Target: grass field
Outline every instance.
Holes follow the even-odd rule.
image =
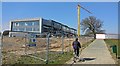
[[[110,50],[111,54],[115,60],[117,60],[116,55],[116,54],[112,52],[112,48],[109,47],[115,45],[117,46],[117,50],[118,54],[117,54],[119,58],[120,56],[120,49],[119,40],[117,39],[105,39],[105,41],[107,45],[109,50]],[[120,61],[117,62],[120,63]]]
[[[34,54],[22,55],[18,57],[18,56],[13,53],[7,54],[9,53],[3,52],[3,57],[5,55],[5,56],[3,59],[3,64],[46,64],[46,61],[43,61],[38,58],[41,58],[45,60],[46,56],[46,52],[45,52]],[[49,52],[49,57],[48,55],[49,58],[49,62],[48,60],[49,63],[47,64],[63,64],[67,61],[71,59],[73,55],[73,52],[71,51],[69,52],[64,52],[63,54],[60,52]],[[8,56],[6,56],[6,55],[10,55]],[[35,57],[37,58],[34,58]]]

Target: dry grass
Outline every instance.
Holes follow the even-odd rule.
[[[30,54],[34,54],[36,50],[37,52],[38,53],[46,51],[44,52],[46,52],[47,41],[46,38],[37,38],[37,40],[36,44],[37,44],[36,48],[32,47],[29,47],[25,48],[25,44],[28,44],[28,39],[19,37],[9,37],[11,38],[7,37],[4,37],[3,42],[3,47],[2,51],[4,55],[3,56],[3,60],[4,64],[11,64],[15,62],[23,55],[25,55],[25,51]],[[60,38],[50,38],[49,52],[50,51],[57,51],[57,52],[62,50],[62,39]],[[67,52],[71,50],[72,50],[72,43],[74,40],[74,38],[64,38],[64,51]],[[92,40],[91,38],[80,38],[79,40],[82,45],[83,45]],[[12,60],[14,62],[9,62]],[[14,60],[11,59],[15,58],[14,59]]]
[[[28,40],[24,38],[17,37],[13,37],[9,38],[10,37],[4,37],[3,42],[3,51],[9,52],[12,51],[24,51],[25,47],[25,44],[28,44]],[[50,38],[50,43],[49,48],[52,49],[61,49],[62,43],[62,39],[60,38]],[[35,48],[39,51],[47,49],[46,48],[47,41],[46,38],[37,38],[37,43],[36,41],[37,47]],[[64,48],[71,46],[72,46],[72,42],[75,40],[72,38],[65,38],[64,41]],[[91,40],[92,39],[88,39],[82,38],[79,40],[81,44],[84,44]],[[30,49],[33,50],[33,48],[28,48],[30,51]]]

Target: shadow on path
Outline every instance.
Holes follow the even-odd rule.
[[[97,58],[83,58],[87,61],[95,60]]]
[[[79,62],[91,61],[97,59],[95,58],[80,58]]]

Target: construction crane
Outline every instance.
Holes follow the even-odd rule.
[[[79,38],[80,36],[80,10],[81,8],[91,14],[93,14],[91,12],[78,4],[77,8],[78,12],[78,31],[77,34]]]

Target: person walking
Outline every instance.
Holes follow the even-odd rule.
[[[81,45],[79,41],[78,42],[78,38],[76,38],[74,42],[72,44],[74,51],[75,56],[79,57],[79,48],[81,48]]]

